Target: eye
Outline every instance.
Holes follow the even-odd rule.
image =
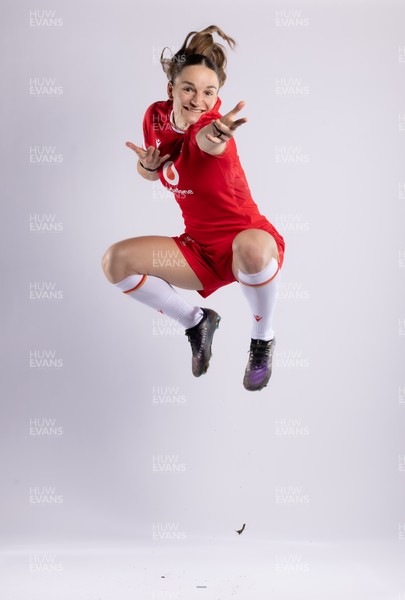
[[[209,91],[206,91],[206,95],[209,96],[211,96],[215,93],[211,90],[207,90]]]
[[[192,91],[192,88],[190,87],[186,87],[182,89],[184,90],[182,91],[188,91],[186,92],[191,91]]]

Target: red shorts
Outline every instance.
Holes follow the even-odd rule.
[[[232,245],[234,237],[244,229],[231,232],[226,237],[221,234],[221,239],[215,242],[215,244],[203,245],[192,239],[188,234],[184,233],[179,236],[173,236],[172,238],[176,243],[190,266],[203,285],[203,290],[197,290],[200,295],[205,298],[221,287],[236,281],[232,271],[232,262],[233,258]],[[285,244],[283,238],[272,225],[269,223],[257,228],[269,232],[274,238],[277,244],[279,256],[279,268],[283,265]]]

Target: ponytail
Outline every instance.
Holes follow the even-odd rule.
[[[165,57],[165,52],[168,48],[163,49],[160,60],[162,67],[170,82],[172,83],[186,66],[201,64],[215,71],[218,77],[220,87],[225,83],[226,77],[225,69],[227,64],[227,60],[225,47],[221,43],[214,42],[212,34],[215,33],[228,43],[229,47],[233,49],[236,43],[232,38],[228,36],[217,26],[212,25],[199,32],[190,32],[187,36],[181,48],[170,58]]]

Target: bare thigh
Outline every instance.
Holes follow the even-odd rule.
[[[126,277],[133,274],[144,274],[156,276],[179,288],[187,289],[202,290],[203,286],[172,238],[163,236],[143,236],[123,240],[109,247],[103,258],[103,269],[107,278],[113,283],[117,283]]]

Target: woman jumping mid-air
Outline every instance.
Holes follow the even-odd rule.
[[[155,102],[146,111],[143,124],[144,149],[130,142],[125,143],[138,157],[137,170],[140,175],[150,181],[160,181],[173,194],[182,212],[186,230],[179,237],[145,236],[126,239],[111,246],[103,257],[103,269],[108,280],[124,293],[178,321],[184,328],[192,349],[192,372],[197,377],[207,372],[211,354],[211,345],[220,317],[213,309],[190,305],[173,287],[196,290],[204,299],[221,287],[237,281],[250,307],[252,322],[250,351],[242,385],[249,391],[261,390],[270,380],[275,339],[272,324],[279,273],[284,257],[284,239],[260,211],[252,197],[237,152],[234,136],[237,128],[248,120],[237,116],[245,104],[241,101],[223,117],[219,112],[221,101],[217,95],[225,80],[226,55],[224,45],[214,42],[212,34],[217,33],[232,49],[236,42],[215,25],[198,32],[189,33],[180,49],[169,58],[162,51],[161,64],[168,78],[166,101]],[[153,260],[158,255],[173,257],[172,266],[161,266],[162,261]]]

